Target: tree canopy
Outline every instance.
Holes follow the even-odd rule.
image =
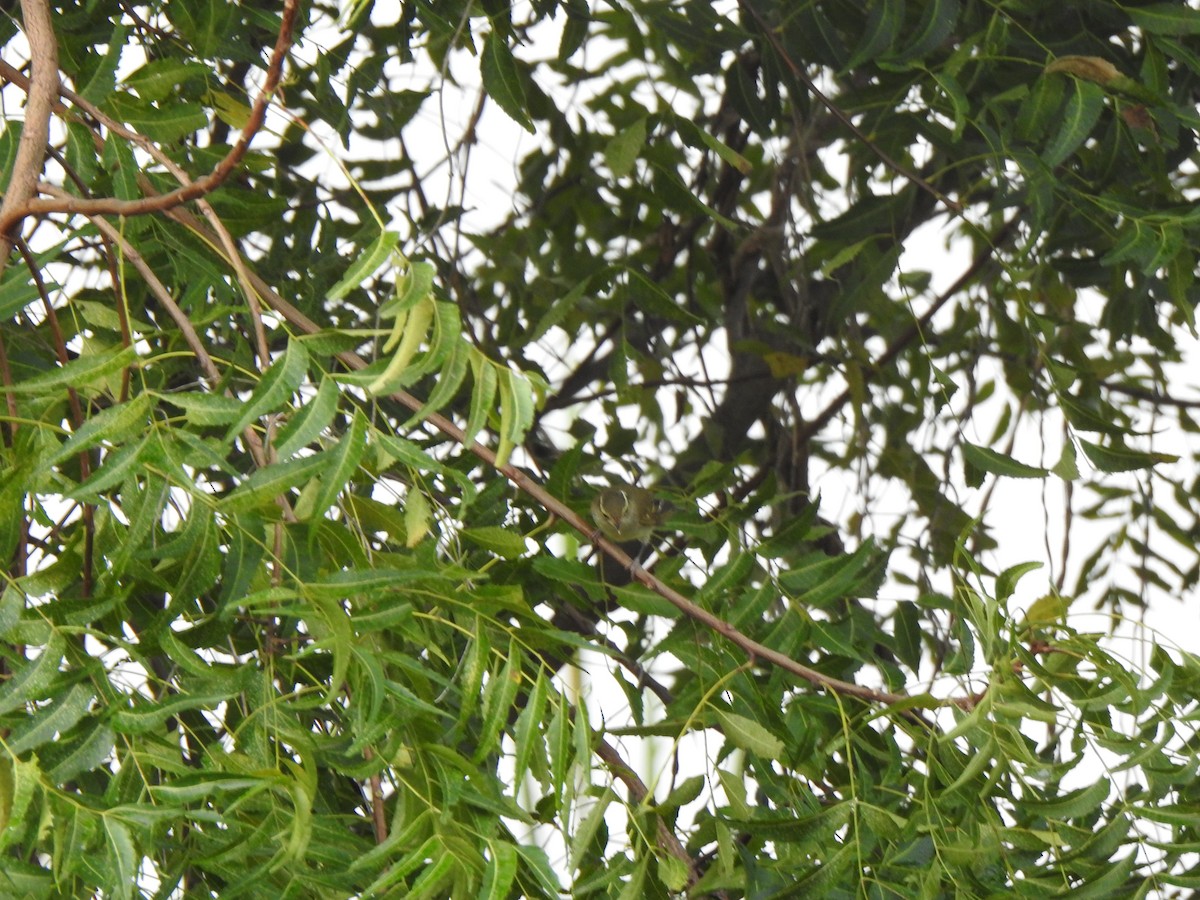
[[[1196,633],[1132,629],[1151,610],[1183,611],[1200,580],[1195,377],[1200,12],[1189,2],[980,0],[664,0],[301,4],[21,0],[0,22],[5,129],[0,134],[0,552],[0,887],[9,896],[562,897],[1132,897],[1200,887]],[[673,508],[646,548],[604,540],[587,510],[600,489],[647,487]]]

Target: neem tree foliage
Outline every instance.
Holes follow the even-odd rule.
[[[0,603],[0,884],[5,895],[396,897],[1136,896],[1200,885],[1196,721],[1200,663],[1168,638],[1105,639],[1112,622],[1191,594],[1198,576],[1192,373],[1177,364],[1194,335],[1200,12],[1185,3],[1013,0],[482,2],[304,4],[23,0],[3,21],[3,202],[0,206],[0,541],[6,572]],[[644,570],[631,569],[580,514],[611,477],[651,485],[676,508]],[[1020,479],[1040,480],[1049,505],[998,522],[997,502]],[[1048,533],[1043,570],[1004,555],[1014,530]],[[573,658],[620,686],[606,694],[559,675]],[[495,182],[512,185],[501,207],[473,208]]]

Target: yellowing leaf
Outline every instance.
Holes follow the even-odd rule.
[[[416,546],[430,530],[431,520],[431,507],[422,492],[414,487],[409,490],[406,498],[404,519],[406,534],[406,546],[411,548]]]

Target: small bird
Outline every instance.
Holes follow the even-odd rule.
[[[615,542],[645,541],[664,521],[673,509],[671,504],[659,498],[649,490],[626,484],[619,484],[602,490],[592,500],[591,509],[592,518],[604,536]]]

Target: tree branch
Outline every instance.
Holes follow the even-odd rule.
[[[294,24],[297,11],[297,0],[285,0],[280,30],[268,68],[265,83],[255,102],[237,143],[212,171],[168,193],[149,196],[135,200],[123,200],[116,198],[82,198],[67,196],[28,199],[32,194],[27,194],[20,203],[9,204],[6,196],[4,208],[0,208],[0,234],[5,234],[24,216],[60,213],[89,215],[120,215],[129,216],[164,211],[206,195],[222,184],[236,168],[248,150],[251,141],[263,123],[267,106],[278,85],[284,56],[292,41]],[[56,96],[58,89],[56,82],[49,96]],[[46,114],[48,121],[49,103]]]
[[[13,245],[12,232],[24,214],[23,210],[33,197],[47,151],[51,112],[59,91],[58,51],[47,0],[22,0],[21,7],[26,36],[30,45],[32,74],[18,148],[11,177],[0,206],[0,278],[5,271]]]

